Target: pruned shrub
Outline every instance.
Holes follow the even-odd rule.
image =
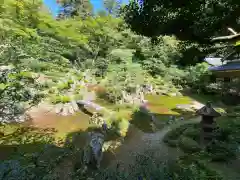
[[[23,64],[25,63],[26,65],[27,66],[32,70],[36,72],[40,72],[51,69],[51,67],[49,67],[49,64],[45,62],[42,62],[38,60],[34,59],[30,60],[28,60],[25,62]]]
[[[51,102],[54,104],[62,103],[66,103],[71,102],[71,98],[68,96],[66,96],[62,95],[64,96],[58,95],[53,96],[51,98]]]
[[[222,174],[220,174],[210,167],[204,161],[200,161],[198,156],[192,155],[186,155],[188,156],[184,156],[180,157],[178,161],[172,166],[171,171],[173,171],[176,176],[175,177],[176,179],[195,180],[206,180],[204,179],[213,180],[221,180],[223,179],[221,175]]]
[[[192,128],[187,128],[183,133],[183,135],[192,139],[196,141],[199,140],[200,136],[199,137],[200,133],[200,129]]]
[[[98,92],[98,94],[99,98],[103,99],[111,103],[116,103],[120,100],[122,99],[122,94],[120,89],[113,87],[108,87],[103,91]]]
[[[168,142],[168,140],[177,140],[179,138],[179,134],[180,136],[187,127],[185,126],[187,125],[182,125],[182,126],[177,128],[170,131],[165,135],[163,140],[165,141],[163,142]]]
[[[60,83],[57,85],[57,89],[60,90],[65,90],[70,88],[70,86],[68,82],[62,82],[64,83]]]
[[[191,153],[197,152],[201,150],[201,149],[198,143],[192,139],[184,136],[182,136],[181,138],[180,136],[179,142],[179,146],[184,152]]]
[[[211,155],[211,159],[214,161],[228,161],[228,160],[233,158],[236,157],[237,150],[237,146],[234,144],[230,144],[226,142],[216,141],[214,141],[206,147],[206,151]]]
[[[177,147],[178,143],[178,140],[169,139],[164,141],[166,142],[165,143],[169,144],[168,145],[168,146],[173,147]]]
[[[113,130],[119,135],[125,137],[128,131],[128,129],[130,124],[128,120],[122,118],[118,118],[114,119],[114,118],[109,121],[111,121],[111,125],[112,129]]]

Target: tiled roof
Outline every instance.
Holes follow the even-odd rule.
[[[240,70],[240,62],[236,63],[232,63],[226,64],[219,66],[214,66],[209,68],[210,71],[220,71],[235,70]]]
[[[195,112],[199,115],[209,116],[216,117],[222,116],[221,115],[221,114],[217,112],[214,108],[205,106]]]
[[[216,58],[206,57],[204,60],[204,61],[213,66],[217,66],[222,65],[222,61],[220,60],[223,58]]]

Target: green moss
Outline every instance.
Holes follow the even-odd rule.
[[[83,99],[83,96],[80,94],[75,94],[73,98],[75,99],[73,100],[79,100]]]
[[[67,103],[71,101],[71,98],[68,96],[62,96],[61,99],[62,103]]]
[[[179,96],[173,97],[157,95],[147,95],[146,98],[148,100],[149,108],[152,111],[150,112],[161,114],[167,114],[178,115],[180,114],[172,109],[175,109],[177,104],[190,104],[192,100],[188,97],[187,96],[177,97]]]
[[[27,78],[32,78],[33,74],[32,76],[32,72],[25,71],[21,71],[23,72],[20,72],[20,75]]]
[[[74,84],[74,81],[71,79],[69,79],[68,82],[69,85]]]
[[[77,76],[77,78],[76,76],[77,80],[81,81],[83,78],[82,76]]]
[[[61,83],[57,85],[57,89],[60,90],[65,90],[70,88],[70,84],[69,86],[68,82],[63,82],[65,83]]]
[[[4,135],[1,139],[0,154],[2,154],[6,156],[4,158],[0,155],[0,159],[6,159],[10,158],[14,155],[20,153],[34,153],[39,151],[43,149],[45,143],[46,144],[50,144],[54,142],[53,129],[40,129],[32,127],[27,127],[22,125],[16,124],[9,124],[5,125],[0,125],[0,130]]]
[[[68,96],[54,95],[56,96],[52,96],[50,99],[53,104],[62,103],[66,103],[71,102],[71,98]]]
[[[45,72],[46,75],[50,77],[60,78],[65,76],[65,74],[61,72],[48,71],[50,72]]]

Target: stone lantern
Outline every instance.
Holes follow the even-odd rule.
[[[215,118],[221,116],[221,114],[216,111],[215,111],[210,102],[206,102],[208,103],[203,107],[195,112],[202,117],[200,124],[201,126],[200,140],[202,145],[205,143],[210,142],[212,140],[213,136],[213,131],[216,127],[216,125],[214,119]]]

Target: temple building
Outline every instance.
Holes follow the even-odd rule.
[[[224,57],[222,58],[217,57],[211,58],[205,58],[205,61],[212,66],[208,69],[217,77],[225,78],[225,80],[229,81],[233,78],[240,77],[240,32],[239,34],[235,34],[233,35],[215,38],[213,38],[213,41],[218,41],[230,43],[234,43],[234,45],[231,51],[231,52]]]

